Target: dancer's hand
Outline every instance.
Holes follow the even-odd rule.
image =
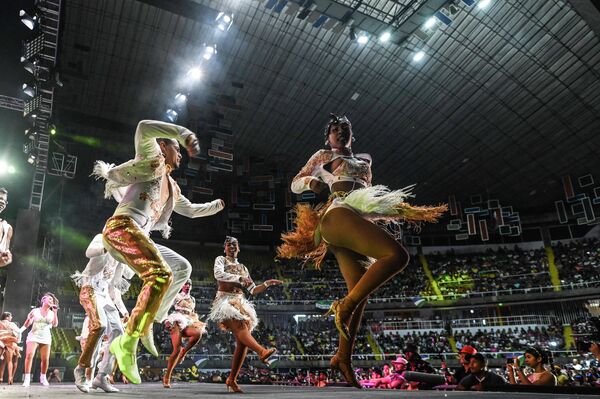
[[[283,284],[283,281],[275,279],[269,279],[271,280],[267,280],[262,284],[265,284],[266,287],[270,287],[271,286]]]
[[[327,189],[329,187],[325,183],[319,180],[311,180],[310,185],[310,190],[318,194]]]
[[[185,146],[189,156],[192,157],[198,154],[199,154],[200,150],[199,143],[197,138],[195,134],[192,134],[187,138],[185,142]]]
[[[225,204],[224,200],[220,199],[219,200],[221,204],[221,207],[224,208],[225,208]]]

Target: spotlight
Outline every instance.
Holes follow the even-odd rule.
[[[30,61],[26,59],[23,57],[21,57],[21,61],[25,70],[35,76],[36,72],[39,62],[40,61],[36,58]]]
[[[421,51],[419,51],[413,55],[413,61],[418,62],[422,60],[425,56],[425,52]]]
[[[0,175],[6,174],[8,171],[8,165],[4,160],[0,160]]]
[[[389,41],[391,37],[391,33],[389,31],[385,31],[380,35],[379,40],[381,43],[385,43]]]
[[[28,139],[33,141],[37,138],[38,134],[38,132],[36,129],[32,128],[29,128],[25,130],[25,136],[29,138]]]
[[[217,50],[216,45],[212,46],[206,46],[204,47],[204,51],[202,57],[206,60],[210,60],[213,56],[217,54]]]
[[[366,33],[362,32],[358,35],[357,40],[358,44],[364,45],[365,44],[369,41],[369,38]]]
[[[37,91],[35,87],[35,85],[31,86],[25,83],[22,85],[22,89],[24,93],[31,97],[35,97]]]
[[[491,3],[491,0],[481,0],[478,4],[478,8],[483,9],[484,9],[488,8]]]
[[[166,117],[170,122],[175,123],[177,120],[178,114],[175,110],[171,109],[168,109],[166,112]]]
[[[185,103],[187,100],[187,96],[183,93],[177,93],[175,97],[176,102],[181,103]]]
[[[425,22],[424,27],[426,29],[430,29],[434,27],[437,21],[435,17],[431,17]]]
[[[57,131],[56,126],[54,124],[50,124],[52,125],[49,125],[49,131],[51,135],[56,135]]]
[[[28,157],[27,162],[32,165],[34,164],[36,160],[36,156],[34,154],[30,154]]]
[[[233,14],[227,14],[223,12],[220,12],[216,18],[215,21],[217,28],[222,31],[228,31],[231,27],[233,23]]]
[[[195,67],[188,71],[188,77],[194,81],[195,81],[201,78],[202,74],[201,68]]]
[[[25,26],[31,30],[33,30],[38,23],[40,18],[36,13],[32,16],[28,14],[25,10],[21,10],[20,9],[19,14],[21,21]]]
[[[16,173],[16,168],[14,166],[10,165],[8,167],[8,172],[9,174],[13,174]]]

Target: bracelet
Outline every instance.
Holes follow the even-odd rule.
[[[266,288],[267,288],[271,285],[267,284],[266,280],[264,283],[263,281],[263,286],[264,284]]]

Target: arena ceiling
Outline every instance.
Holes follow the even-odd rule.
[[[374,182],[398,188],[417,182],[419,202],[445,201],[450,193],[462,197],[477,193],[521,208],[553,206],[554,201],[562,198],[561,175],[579,176],[600,170],[600,61],[599,38],[567,1],[492,1],[486,10],[455,1],[450,27],[438,22],[438,28],[421,38],[415,30],[437,9],[453,2],[416,0],[318,0],[309,11],[321,12],[332,21],[327,27],[314,28],[315,18],[298,19],[296,14],[304,8],[295,3],[261,1],[139,0],[66,0],[60,60],[65,86],[58,93],[56,109],[60,119],[85,124],[86,134],[130,144],[134,126],[139,119],[160,118],[185,73],[198,57],[204,42],[218,41],[218,55],[204,70],[204,81],[196,90],[197,105],[202,108],[202,91],[218,86],[223,93],[235,97],[235,109],[223,110],[234,134],[235,157],[249,153],[283,162],[289,170],[297,170],[323,143],[323,128],[329,112],[345,113],[352,120],[356,137],[354,151],[371,153],[374,159]],[[390,26],[394,34],[391,41],[382,45],[373,36],[365,46],[349,39],[349,9],[356,29],[378,34]],[[215,38],[214,15],[220,11],[234,12],[233,26],[227,33]],[[421,49],[426,53],[423,61],[415,62],[412,56]],[[91,167],[91,160],[80,163],[80,168]],[[284,3],[281,13],[273,10]]]

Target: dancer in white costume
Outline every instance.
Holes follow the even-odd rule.
[[[252,303],[245,298],[244,289],[253,296],[263,292],[269,287],[283,282],[275,279],[268,280],[258,285],[254,283],[247,268],[237,260],[237,256],[239,252],[238,240],[233,237],[227,237],[225,241],[225,256],[216,257],[214,268],[214,275],[218,283],[218,289],[215,299],[212,304],[209,320],[216,322],[222,329],[231,331],[236,338],[236,347],[233,355],[231,372],[226,381],[227,389],[234,392],[243,392],[238,385],[236,380],[247,353],[248,348],[254,351],[263,363],[268,364],[268,359],[276,352],[275,348],[265,348],[257,342],[251,334],[258,323],[258,319]]]
[[[144,282],[123,334],[111,344],[110,350],[115,356],[121,371],[131,383],[140,384],[141,380],[136,362],[137,344],[140,339],[151,354],[158,356],[153,340],[152,321],[163,322],[177,294],[191,273],[191,265],[184,257],[165,247],[156,244],[148,237],[151,230],[160,230],[167,239],[171,231],[169,219],[173,211],[191,218],[213,215],[224,208],[224,203],[221,199],[203,204],[193,204],[182,195],[179,187],[170,174],[181,163],[180,143],[185,146],[191,156],[200,152],[196,135],[186,128],[165,122],[145,120],[139,123],[135,135],[135,158],[117,167],[98,161],[93,174],[99,177],[107,177],[105,195],[109,197],[115,187],[127,187],[126,193],[112,217],[107,220],[103,233],[105,245],[111,255],[134,270]]]
[[[10,250],[10,242],[12,238],[13,232],[12,226],[7,222],[0,217],[0,268],[9,265],[12,261],[12,254]],[[4,188],[0,186],[0,212],[1,214],[8,204],[8,191]]]
[[[26,352],[24,370],[24,378],[23,387],[29,387],[31,382],[31,371],[33,359],[39,346],[41,359],[40,376],[40,382],[44,387],[49,385],[46,376],[48,367],[52,338],[50,330],[58,325],[57,311],[58,309],[58,300],[54,294],[48,292],[43,295],[40,301],[41,306],[34,309],[29,313],[26,320],[22,326],[26,329],[32,326],[26,340]]]
[[[111,385],[107,377],[112,371],[115,359],[109,352],[105,351],[96,376],[92,382],[86,381],[85,369],[92,367],[94,357],[102,343],[102,337],[106,334],[108,338],[107,346],[124,332],[121,316],[128,318],[129,314],[122,301],[121,294],[129,289],[129,283],[123,275],[130,278],[134,273],[126,266],[118,262],[108,254],[103,244],[102,235],[98,234],[94,238],[86,250],[86,256],[90,259],[84,271],[75,273],[72,277],[76,284],[80,289],[80,302],[86,312],[88,323],[88,331],[77,366],[74,371],[76,387],[83,392],[89,392],[90,387],[94,389],[100,388],[106,392],[118,392],[118,389]]]

